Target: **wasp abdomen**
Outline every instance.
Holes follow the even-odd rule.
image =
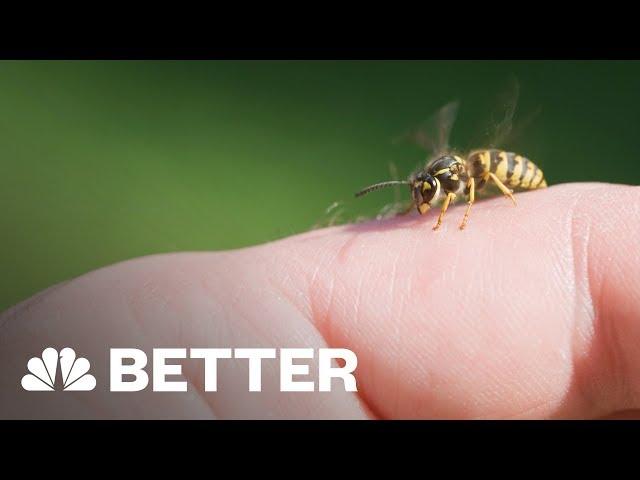
[[[506,185],[512,188],[523,190],[532,190],[547,187],[542,170],[537,165],[527,158],[512,152],[508,152],[495,149],[488,149],[473,152],[467,159],[468,170],[470,175],[478,179],[478,187],[483,186],[488,173],[493,173]]]

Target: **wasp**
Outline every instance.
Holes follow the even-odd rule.
[[[461,193],[467,198],[467,207],[459,228],[465,229],[478,191],[492,183],[515,205],[517,204],[513,194],[515,190],[522,191],[539,189],[547,187],[543,172],[537,165],[526,157],[515,153],[495,148],[474,149],[465,155],[459,155],[448,147],[448,134],[452,126],[459,103],[452,102],[443,107],[431,121],[435,120],[440,134],[429,137],[424,126],[410,133],[411,139],[428,150],[435,151],[423,167],[411,174],[407,180],[391,180],[371,185],[356,193],[357,198],[372,191],[395,185],[409,185],[412,201],[410,208],[416,207],[420,215],[426,214],[434,203],[444,197],[439,216],[432,230],[439,229],[447,209]],[[518,91],[508,108],[504,118],[497,126],[497,138],[502,139],[511,131],[511,123]]]

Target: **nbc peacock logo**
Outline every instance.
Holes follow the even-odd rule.
[[[27,368],[30,373],[23,376],[21,382],[22,387],[28,391],[55,391],[58,371],[62,380],[62,391],[92,391],[96,386],[96,380],[94,376],[88,373],[90,368],[90,362],[84,357],[77,358],[74,350],[68,347],[64,348],[59,352],[53,348],[49,347],[44,350],[41,357],[33,357],[28,361]]]

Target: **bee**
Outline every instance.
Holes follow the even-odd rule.
[[[461,230],[466,227],[472,206],[475,201],[476,193],[489,184],[493,184],[515,205],[514,189],[521,191],[534,190],[548,187],[543,172],[537,165],[526,157],[515,153],[495,148],[474,149],[465,155],[459,155],[448,147],[448,134],[453,124],[459,103],[453,102],[444,106],[430,122],[437,124],[439,133],[435,137],[427,135],[424,125],[408,135],[411,139],[428,150],[435,152],[422,168],[411,174],[407,180],[391,180],[371,185],[355,193],[356,197],[360,197],[372,191],[396,185],[408,185],[411,193],[412,201],[410,208],[416,207],[420,215],[427,214],[433,203],[444,197],[439,216],[432,230],[439,229],[448,208],[460,194],[464,194],[467,200],[467,207],[463,218],[459,226]],[[511,131],[511,123],[517,98],[517,84],[513,100],[508,106],[504,119],[496,127],[497,142],[502,139]]]

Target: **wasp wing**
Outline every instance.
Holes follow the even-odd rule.
[[[428,152],[429,156],[435,156],[441,153],[448,151],[450,135],[459,107],[459,101],[453,101],[441,107],[438,111],[416,127],[411,129],[394,139],[394,143],[403,142],[409,142],[418,145]]]
[[[492,148],[499,148],[507,142],[513,129],[513,122],[519,98],[520,91],[520,87],[519,83],[515,77],[510,76],[507,89],[499,96],[497,104],[497,111],[492,112],[491,124],[494,128],[489,132],[491,137],[489,140],[488,146]]]
[[[503,91],[499,94],[494,102],[495,106],[491,111],[490,117],[485,123],[486,127],[478,138],[473,142],[473,147],[505,149],[508,145],[514,141],[537,116],[541,111],[539,108],[530,113],[526,117],[519,119],[516,123],[516,113],[520,95],[520,84],[514,75],[510,75],[508,79],[507,84]]]

